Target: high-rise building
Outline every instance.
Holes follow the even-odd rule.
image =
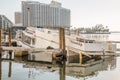
[[[22,22],[22,13],[20,12],[15,12],[15,24],[21,24]]]
[[[6,29],[12,27],[13,23],[5,16],[4,15],[0,15],[0,28],[5,30]]]
[[[61,3],[55,1],[51,1],[51,3],[50,4],[46,4],[35,1],[22,1],[22,6],[23,22],[23,26],[30,26],[37,27],[35,26],[44,27],[70,27],[70,10],[62,7],[61,4]]]

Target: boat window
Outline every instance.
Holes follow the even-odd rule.
[[[35,39],[32,39],[32,45],[35,45]]]
[[[48,31],[48,35],[49,34],[52,32]]]
[[[90,40],[86,39],[76,38],[77,41],[81,42],[90,43],[94,43],[94,40]]]

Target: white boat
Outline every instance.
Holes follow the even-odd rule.
[[[26,45],[30,46],[28,47],[41,48],[46,48],[51,47],[57,49],[55,48],[59,48],[59,30],[55,29],[39,28],[31,27],[27,27],[26,30],[21,33],[22,34],[18,36],[17,34],[17,38],[21,38],[19,40]],[[115,53],[116,51],[116,44],[111,43],[106,41],[99,41],[86,39],[81,36],[75,35],[76,34],[67,35],[66,33],[65,37],[66,47],[67,50],[71,49],[77,52],[77,51],[90,52],[104,51],[113,52]]]

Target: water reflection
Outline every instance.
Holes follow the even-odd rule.
[[[3,60],[2,62],[0,58],[0,80],[47,80],[45,79],[50,80],[73,80],[74,77],[75,80],[79,78],[79,79],[84,78],[84,80],[86,80],[88,77],[89,76],[93,77],[98,75],[100,71],[110,70],[114,70],[116,67],[116,57],[111,56],[113,57],[108,57],[103,60],[102,59],[98,61],[92,61],[86,64],[82,65],[78,64],[79,63],[75,64],[76,63],[72,64],[69,64],[69,65],[64,62],[56,63],[56,65],[55,65],[48,63],[38,62],[34,62],[28,61],[23,58],[15,58],[14,61],[8,60]],[[8,67],[7,65],[8,63]],[[8,74],[8,78],[7,76]],[[5,69],[6,68],[8,69]],[[21,76],[23,77],[20,77]],[[69,77],[71,78],[68,78]]]
[[[73,66],[74,65],[69,65],[71,66],[67,67],[66,74],[70,76],[77,77],[77,78],[91,76],[97,76],[98,75],[98,71],[102,71],[110,69],[111,70],[116,68],[116,58],[114,57],[107,57],[109,58],[105,58],[105,60],[100,60],[95,62],[91,62],[83,66],[79,65]]]
[[[9,64],[9,66],[8,77],[11,77],[12,73],[12,61],[10,59]]]
[[[1,55],[0,58],[0,80],[2,80],[2,66]]]
[[[61,66],[59,70],[60,74],[60,80],[66,80],[65,76],[66,74],[65,70],[66,72],[66,61],[63,61],[63,63],[62,68]]]

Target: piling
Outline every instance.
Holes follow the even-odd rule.
[[[9,48],[11,45],[11,36],[12,38],[11,33],[11,29],[10,27],[8,31],[9,32],[8,36],[9,35],[8,39],[9,37],[8,41],[9,39]],[[8,59],[12,59],[12,51],[10,49],[9,54],[10,58]]]
[[[2,29],[0,29],[0,58],[1,60],[2,50],[2,46],[1,48],[2,44],[2,35],[1,37],[2,33]]]
[[[65,48],[66,50],[65,45],[65,33],[64,28],[60,28],[59,35],[59,45],[60,51],[61,49],[64,54],[64,60],[66,56],[66,52]]]
[[[60,80],[65,80],[65,76],[66,66],[66,52],[65,48],[66,50],[65,45],[65,33],[64,28],[60,27],[59,36],[59,40],[60,46],[59,47],[62,51],[64,53],[63,62],[63,67],[60,67]]]
[[[12,37],[11,34],[12,36],[11,32],[11,28],[9,28],[8,33],[9,31],[8,37],[9,35],[8,39],[9,37],[8,41],[9,39],[9,46],[11,46],[11,41]]]
[[[1,56],[2,58],[2,54],[1,41],[2,40],[1,36],[2,38],[1,34],[2,32],[0,28],[0,80],[2,80],[2,61]]]
[[[2,32],[0,28],[0,80],[2,80],[2,58],[1,60],[2,56],[2,47],[1,49],[2,43],[2,38],[1,34]]]

